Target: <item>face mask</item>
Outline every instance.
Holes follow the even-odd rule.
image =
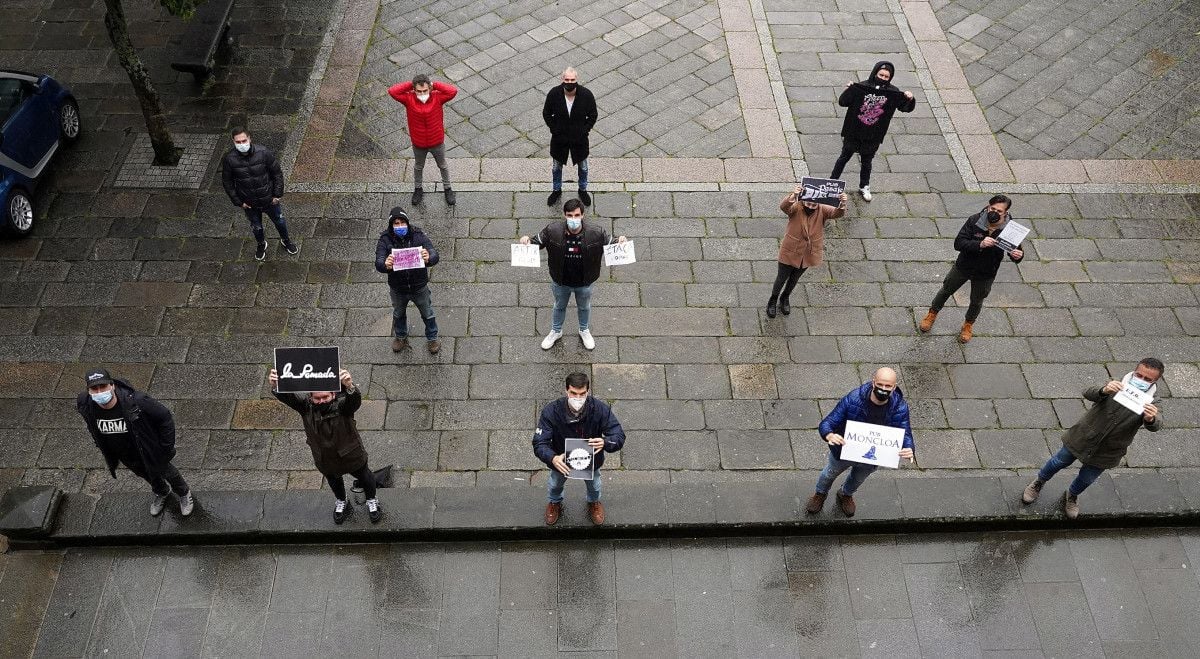
[[[1151,383],[1142,379],[1138,377],[1134,377],[1130,379],[1130,384],[1139,390],[1143,392],[1147,392],[1151,386]]]
[[[403,226],[401,227],[393,227],[394,234],[398,237],[403,237],[407,235],[408,231],[408,226]]]
[[[106,405],[111,402],[113,395],[113,391],[111,390],[102,392],[89,394],[92,400],[99,405]]]
[[[876,386],[877,387],[873,387],[873,393],[876,399],[882,402],[888,402],[892,394],[892,391],[883,389]]]
[[[568,404],[573,411],[577,412],[581,410],[587,400],[587,396],[579,397],[571,397],[569,396],[567,400]]]
[[[575,92],[577,87],[577,83],[563,83],[563,87],[566,92]]]
[[[250,143],[235,143],[235,147],[237,151],[243,154],[249,152],[251,146]]]
[[[998,223],[1002,219],[999,213],[993,210],[988,210],[986,216],[989,224],[994,224]]]
[[[428,101],[430,97],[430,93],[426,93],[420,94],[420,93],[416,95],[419,102],[424,103]]]
[[[580,230],[582,226],[582,220],[579,218],[566,218],[566,224],[568,229],[573,232]]]

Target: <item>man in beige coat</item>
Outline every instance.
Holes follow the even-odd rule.
[[[767,316],[774,319],[778,310],[788,316],[791,310],[789,297],[800,276],[806,269],[820,265],[823,261],[824,241],[824,230],[826,221],[844,216],[848,196],[844,193],[840,195],[841,204],[837,207],[800,200],[804,189],[798,185],[793,192],[785,196],[780,204],[780,208],[789,218],[781,244],[778,260],[778,271],[767,306]]]

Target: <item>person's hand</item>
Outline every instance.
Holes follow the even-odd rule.
[[[1143,413],[1143,419],[1145,423],[1149,424],[1154,422],[1158,412],[1158,408],[1151,403],[1144,404]]]
[[[251,209],[251,206],[246,202],[244,202],[240,205],[245,209]]]
[[[1023,256],[1023,251],[1019,249],[1014,249],[1009,253],[1013,259],[1021,259]]]
[[[530,244],[530,240],[529,236],[521,236],[519,240],[519,244],[526,245]]]
[[[567,477],[570,473],[570,469],[565,463],[563,455],[555,455],[552,460],[552,465],[557,471]]]
[[[619,243],[623,243],[627,242],[627,237],[622,235],[618,237],[617,242]]]
[[[990,236],[986,236],[981,242],[980,245],[981,249],[989,248],[996,245],[995,239]]]
[[[845,86],[847,88],[853,85],[854,83],[852,80],[851,82],[847,82]]]
[[[345,369],[341,369],[339,376],[341,382],[344,388],[348,389],[353,387],[354,385],[351,375],[349,371]]]
[[[282,199],[277,197],[273,197],[271,201],[272,206],[273,205],[278,205]]]
[[[845,441],[843,437],[836,433],[831,433],[826,435],[824,439],[828,444],[833,445],[844,445]]]
[[[796,185],[792,193],[798,201],[801,197],[803,192],[803,185]]]
[[[905,98],[909,100],[913,99],[913,94],[909,91],[905,91],[904,94]]]
[[[593,454],[599,453],[603,449],[604,445],[604,438],[592,438],[587,440],[589,447],[593,448]]]
[[[909,448],[903,448],[898,452],[899,457],[907,460],[911,463],[914,462],[914,454],[913,449]]]
[[[1102,389],[1102,393],[1111,395],[1121,390],[1122,385],[1119,381],[1113,380],[1105,385]]]
[[[394,263],[394,258],[392,254],[389,254],[385,260],[385,267],[390,271],[393,267]]]
[[[848,202],[848,195],[843,192],[839,196],[841,202],[839,208],[843,209],[847,208]]]
[[[269,374],[269,382],[273,390],[278,388],[277,387],[279,379],[276,369],[272,368]]]
[[[427,249],[421,246],[420,252],[422,259],[427,265],[430,259],[430,255]]]

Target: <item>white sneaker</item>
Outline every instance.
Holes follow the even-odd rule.
[[[549,350],[563,335],[561,331],[551,331],[543,340],[540,347],[544,350]]]
[[[180,502],[181,514],[185,517],[190,516],[194,509],[194,499],[190,491],[180,498]]]
[[[155,495],[155,496],[150,506],[150,514],[153,516],[159,516],[163,511],[165,507],[165,503],[167,499],[167,495]]]
[[[593,350],[595,347],[595,340],[590,331],[590,330],[585,329],[579,331],[579,335],[586,350]]]
[[[864,186],[860,189],[860,193],[864,201],[870,202],[872,198],[871,190],[869,186]]]

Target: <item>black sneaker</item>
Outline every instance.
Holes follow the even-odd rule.
[[[448,187],[444,191],[445,201],[448,206],[455,206],[456,202],[456,196],[455,191]]]
[[[290,255],[297,255],[300,250],[298,246],[293,243],[289,240],[280,239],[280,244],[286,251]]]
[[[341,525],[350,514],[352,507],[349,501],[345,501],[337,500],[335,505],[334,518],[335,524]]]
[[[578,192],[578,197],[585,207],[591,205],[592,201],[591,195],[585,190],[581,189]]]
[[[259,261],[264,261],[266,257],[267,247],[266,243],[258,243],[255,254],[255,259]]]
[[[562,194],[561,191],[552,191],[548,197],[547,202],[548,206],[555,206],[560,199]]]
[[[383,515],[382,511],[378,503],[377,499],[368,499],[366,502],[366,506],[368,510],[370,520],[373,524],[377,523],[382,519]]]
[[[414,190],[411,201],[411,205],[416,206],[420,205],[423,199],[423,189],[419,187]]]

